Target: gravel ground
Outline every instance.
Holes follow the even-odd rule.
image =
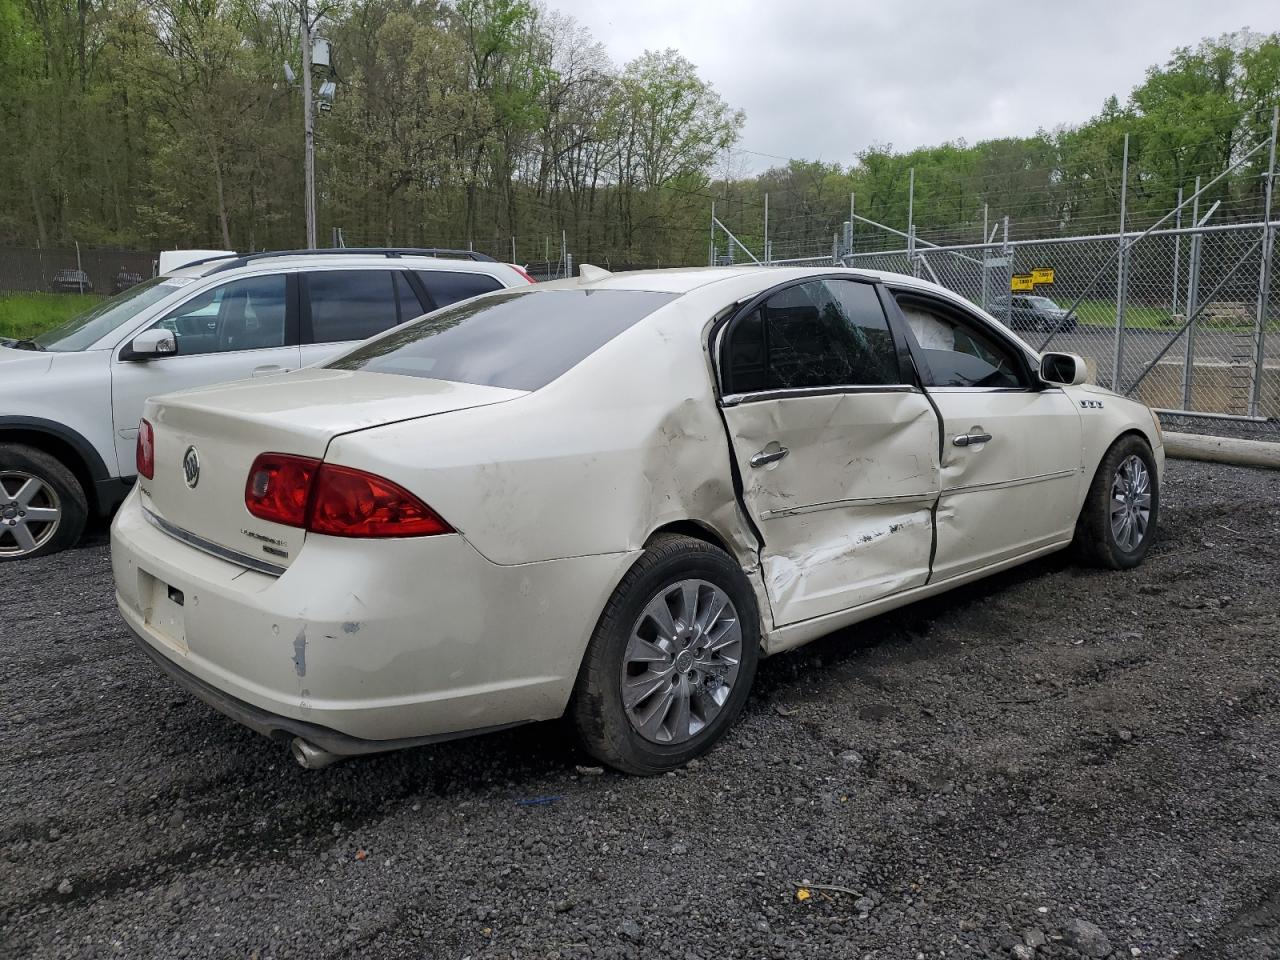
[[[1198,434],[1207,436],[1222,437],[1270,442],[1280,442],[1280,420],[1270,419],[1260,421],[1238,420],[1228,420],[1172,414],[1160,414],[1162,427],[1165,431]]]
[[[104,535],[69,553],[5,570],[0,594],[0,951],[9,956],[250,957],[808,957],[1280,957],[1280,707],[1277,588],[1280,535],[1280,473],[1172,461],[1167,479],[1161,537],[1144,567],[1123,574],[1081,570],[1056,557],[890,615],[764,663],[746,716],[718,749],[682,773],[641,780],[588,768],[560,725],[544,724],[483,738],[303,772],[277,746],[240,728],[179,691],[134,649],[115,618]]]

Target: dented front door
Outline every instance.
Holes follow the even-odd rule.
[[[775,623],[782,625],[835,613],[927,582],[933,538],[931,513],[940,484],[938,419],[926,396],[910,382],[911,374],[888,327],[878,289],[871,283],[831,277],[788,283],[762,297],[729,322],[719,349],[723,410],[743,488],[743,500],[763,539],[762,569]]]

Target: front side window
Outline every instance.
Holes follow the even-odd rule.
[[[1013,349],[979,328],[976,323],[966,322],[946,308],[923,299],[907,295],[897,295],[898,305],[916,342],[923,352],[929,369],[925,385],[935,387],[1013,388],[1024,387],[1022,368]]]
[[[722,353],[725,394],[822,387],[895,385],[902,382],[896,350],[875,288],[870,284],[844,280],[814,280],[786,287],[734,322],[727,334]]]
[[[167,314],[152,326],[172,330],[177,342],[179,356],[274,348],[285,345],[287,308],[286,277],[283,273],[234,280],[204,291]]]
[[[396,326],[400,319],[392,270],[335,270],[305,273],[309,297],[311,324],[310,342],[322,343],[363,340]]]
[[[354,370],[444,380],[532,391],[548,384],[627,329],[674,299],[675,294],[618,290],[544,290],[521,288],[440,309],[360,346],[325,365],[329,369]]]

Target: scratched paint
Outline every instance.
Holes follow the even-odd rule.
[[[292,658],[295,672],[298,677],[304,677],[307,671],[306,656],[306,652],[307,640],[305,623],[300,629],[294,640],[293,645],[294,653]]]

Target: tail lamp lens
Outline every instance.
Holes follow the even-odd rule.
[[[284,454],[267,453],[258,457],[251,468],[245,491],[246,506],[251,514],[262,519],[333,536],[377,538],[425,536],[454,532],[449,525],[417,497],[387,479],[351,468],[323,463],[316,459]]]
[[[354,537],[397,537],[426,536],[451,532],[452,528],[420,500],[389,480],[357,470],[324,463],[320,469],[308,526],[311,531],[337,536]]]
[[[136,444],[135,456],[137,473],[144,478],[149,480],[154,478],[155,456],[153,427],[144,417],[140,421]]]
[[[526,269],[516,264],[510,265],[530,284],[536,284],[537,282],[535,278],[528,273]]]
[[[253,516],[287,526],[304,527],[312,484],[321,462],[317,459],[284,454],[267,453],[258,456],[251,467],[245,490],[246,507]]]

